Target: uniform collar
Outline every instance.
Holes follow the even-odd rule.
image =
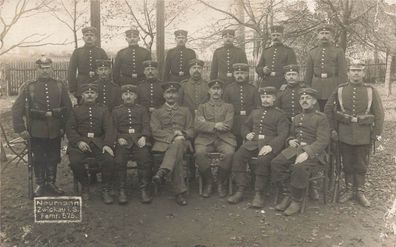
[[[352,87],[354,88],[361,87],[364,85],[364,82],[363,82],[356,84],[349,82],[348,84]]]
[[[84,46],[82,47],[89,49],[91,49],[97,46],[93,45],[90,45],[84,44]]]
[[[316,112],[315,108],[314,110],[315,107],[311,108],[313,109],[305,110],[303,108],[302,112],[303,114],[307,114]]]
[[[135,45],[129,45],[130,48],[136,48],[140,46],[137,44]]]
[[[176,103],[173,105],[169,105],[166,101],[165,104],[164,104],[167,110],[169,111],[173,110],[177,110],[178,108],[178,104]]]
[[[220,106],[223,102],[223,100],[215,101],[211,99],[207,102],[212,106]]]
[[[227,44],[223,46],[226,48],[233,48],[234,46],[234,44]]]

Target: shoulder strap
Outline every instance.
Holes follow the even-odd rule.
[[[338,99],[340,107],[342,112],[345,112],[345,107],[344,109],[342,97],[343,87],[339,87],[337,90]]]
[[[370,112],[371,104],[372,106],[373,96],[373,90],[370,86],[368,87],[367,87],[368,103],[366,111],[366,115],[367,114]]]

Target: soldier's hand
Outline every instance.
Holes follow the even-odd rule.
[[[109,155],[114,156],[113,150],[108,146],[104,146],[102,150],[103,154],[104,154],[106,151]]]
[[[266,146],[263,146],[260,150],[258,154],[258,156],[264,156],[272,151],[272,147],[268,145],[264,145]]]
[[[338,141],[338,134],[336,130],[332,130],[331,133],[331,139],[335,141]]]
[[[271,73],[271,70],[267,67],[269,66],[265,66],[264,68],[263,66],[263,73],[267,75]]]
[[[291,139],[291,141],[290,139],[288,143],[289,145],[290,146],[296,148],[300,145],[299,144],[297,139]]]
[[[81,141],[77,143],[78,148],[83,152],[91,152],[91,150],[89,146],[86,142],[82,141]]]
[[[299,155],[297,157],[294,164],[298,164],[303,162],[307,160],[309,156],[305,151],[304,153],[302,153]]]
[[[219,122],[215,124],[215,129],[221,131],[225,131],[229,130],[229,125],[228,127],[225,123],[221,122]]]
[[[143,137],[140,137],[137,143],[139,147],[140,148],[144,147],[146,144],[146,137],[142,136]]]
[[[119,138],[118,140],[118,144],[122,146],[127,145],[127,143],[126,139],[122,138]]]
[[[382,140],[382,136],[378,135],[376,135],[376,140],[380,142]]]
[[[19,136],[25,140],[29,139],[30,137],[30,135],[28,131],[25,130],[21,132],[20,131]]]
[[[183,136],[183,133],[179,130],[175,130],[174,133],[175,136]]]
[[[250,141],[254,138],[255,134],[254,132],[251,132],[246,135],[246,139]]]
[[[181,140],[185,140],[185,137],[183,135],[179,135],[175,137],[174,140],[174,141]]]

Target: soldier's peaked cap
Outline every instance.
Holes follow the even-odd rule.
[[[334,33],[334,26],[330,24],[325,24],[321,25],[318,29],[318,32],[323,31],[329,31],[333,33]]]
[[[312,88],[303,88],[301,89],[300,89],[298,93],[299,93],[300,97],[302,95],[311,95],[311,96],[316,98],[317,99],[319,95],[318,91]]]
[[[122,85],[121,88],[122,93],[127,92],[132,92],[136,93],[137,91],[137,86],[130,84],[124,84],[126,85]]]
[[[283,33],[284,31],[284,26],[282,25],[274,25],[270,27],[270,32],[273,33]]]
[[[98,92],[98,85],[93,83],[85,83],[80,86],[80,90],[78,90],[82,93],[86,91],[91,90],[97,92]]]
[[[158,66],[158,62],[151,60],[147,60],[143,62],[144,69],[145,68],[149,67],[153,67],[157,68]]]
[[[196,65],[202,66],[204,65],[204,61],[194,58],[194,59],[189,60],[188,65],[189,63],[189,67]]]
[[[96,59],[95,63],[97,67],[108,67],[110,68],[112,64],[112,61],[109,59]]]
[[[162,84],[161,86],[164,91],[164,92],[169,91],[178,91],[180,87],[180,84],[178,82],[174,82],[170,81],[172,82],[167,82]]]
[[[126,36],[137,36],[139,35],[139,31],[135,28],[130,29],[125,31]]]
[[[43,55],[39,58],[41,59],[36,60],[35,64],[36,63],[40,68],[46,68],[51,67],[52,61],[50,58],[45,57],[45,55]]]
[[[259,88],[259,91],[260,95],[276,95],[277,91],[278,90],[274,87],[268,86],[270,87],[265,87]]]
[[[208,82],[208,87],[211,88],[216,86],[219,87],[223,88],[224,86],[224,82],[222,80],[216,79],[214,80],[212,80]]]
[[[291,64],[284,66],[283,69],[285,73],[290,72],[299,72],[299,66],[296,64]]]
[[[235,36],[235,30],[233,29],[226,29],[222,31],[222,36],[224,36],[228,34],[233,35],[231,36]]]
[[[232,65],[234,71],[249,71],[249,65],[245,63],[236,63]]]
[[[82,27],[82,32],[83,34],[88,33],[90,32],[95,34],[96,36],[97,32],[97,29],[94,27],[84,27],[83,29]]]
[[[181,36],[187,36],[188,32],[185,30],[176,30],[174,33],[174,34],[176,37]]]

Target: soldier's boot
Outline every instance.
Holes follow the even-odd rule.
[[[265,176],[260,175],[256,175],[255,180],[255,195],[251,205],[254,208],[262,208],[264,205],[264,199],[263,192],[266,185],[268,181],[267,177]]]
[[[365,175],[355,174],[354,177],[354,188],[356,192],[356,199],[359,203],[360,204],[365,207],[370,207],[371,205],[371,204],[364,194]]]
[[[242,200],[243,202],[244,196],[244,188],[242,187],[238,187],[237,191],[233,194],[235,195],[230,196],[227,200],[228,203],[232,204],[236,204],[241,202]]]
[[[40,164],[35,163],[34,170],[36,183],[37,185],[36,189],[34,191],[34,196],[36,197],[40,197],[45,195],[46,194],[45,177],[45,168]]]
[[[288,186],[283,183],[278,183],[277,187],[278,187],[279,192],[277,192],[283,196],[283,198],[280,203],[279,203],[275,206],[275,210],[280,211],[285,211],[289,206],[291,202],[291,199],[290,194],[287,188],[287,187]]]
[[[126,191],[126,171],[118,171],[119,189],[118,199],[118,203],[122,205],[128,203],[128,199]]]
[[[217,190],[219,197],[223,198],[227,196],[228,192],[227,187],[228,189],[228,176],[229,176],[228,172],[224,169],[219,167],[218,169],[217,180]]]
[[[348,201],[353,199],[354,197],[354,192],[352,189],[352,185],[353,179],[352,175],[348,174],[345,174],[345,189],[343,194],[341,194],[338,201],[340,202],[338,203],[344,203]]]
[[[139,188],[140,186],[141,196],[141,203],[146,204],[147,204],[151,203],[153,198],[152,198],[149,187],[151,176],[151,171],[149,170],[143,170],[139,169],[138,171],[138,175],[140,183]]]
[[[310,182],[310,186],[309,195],[310,199],[315,201],[319,200],[320,197],[319,192],[319,186],[320,188],[318,181],[316,180],[314,180]]]
[[[288,208],[284,211],[284,215],[286,216],[290,216],[296,214],[300,212],[303,198],[304,190],[306,189],[300,189],[292,187],[291,188],[291,195],[292,197],[291,202]]]
[[[88,201],[90,197],[89,194],[89,185],[87,184],[81,184],[81,196],[83,201]]]
[[[201,176],[202,176],[203,187],[202,192],[202,197],[206,198],[210,197],[212,192],[213,180],[211,170],[211,168],[208,168],[206,171],[202,172]]]
[[[152,182],[154,183],[158,186],[160,186],[164,179],[166,175],[170,172],[169,170],[164,168],[160,168],[154,176],[153,175]]]
[[[114,200],[110,193],[111,186],[110,185],[107,181],[103,186],[102,193],[102,198],[104,203],[107,204],[111,204],[115,201]]]
[[[55,183],[56,179],[57,164],[54,164],[50,165],[49,163],[47,170],[48,174],[47,175],[48,182],[47,187],[50,192],[54,194],[59,196],[64,194],[64,191],[58,187],[57,187]]]

